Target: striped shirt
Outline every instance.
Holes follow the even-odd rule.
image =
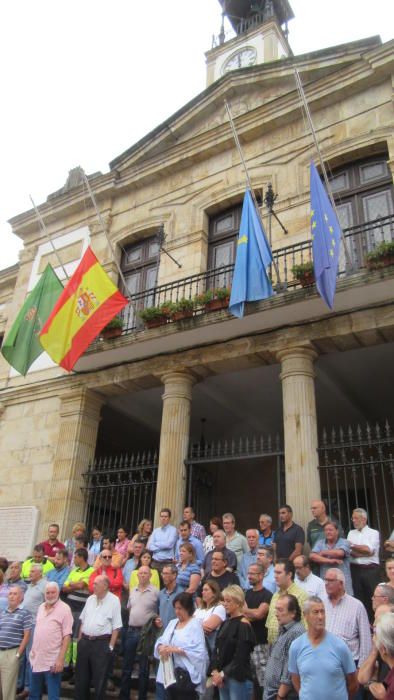
[[[372,648],[372,644],[370,628],[367,614],[364,605],[357,599],[345,593],[334,606],[329,598],[324,599],[324,603],[326,614],[326,629],[341,639],[346,643],[352,654],[354,660],[361,664],[366,660],[370,653]]]
[[[25,609],[18,607],[13,610],[5,610],[0,613],[0,650],[15,648],[19,646],[24,636],[24,632],[31,629],[33,624],[31,614]]]

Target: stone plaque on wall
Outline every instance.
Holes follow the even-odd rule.
[[[38,509],[33,506],[21,507],[0,507],[0,556],[4,556],[9,560],[23,560],[32,554],[38,527],[39,513]]]

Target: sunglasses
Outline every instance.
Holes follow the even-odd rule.
[[[104,559],[112,559],[112,556],[111,555],[107,556],[109,555],[102,555],[101,558]]]

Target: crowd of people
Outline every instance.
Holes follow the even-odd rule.
[[[152,520],[144,519],[133,534],[123,524],[115,535],[103,533],[97,524],[88,535],[83,523],[75,523],[70,538],[61,543],[57,524],[49,525],[47,540],[35,546],[31,557],[22,562],[0,559],[0,680],[3,700],[39,700],[45,692],[50,700],[59,700],[62,680],[74,688],[75,700],[88,700],[92,686],[97,700],[103,700],[107,692],[119,690],[119,700],[130,700],[134,668],[138,665],[138,700],[147,700],[151,671],[156,675],[155,690],[156,700],[279,700],[285,699],[320,700],[372,697],[394,699],[394,557],[394,532],[382,545],[388,556],[382,568],[379,532],[369,527],[366,510],[355,508],[352,515],[353,528],[345,535],[340,523],[328,514],[323,501],[312,502],[312,517],[306,531],[293,520],[292,507],[286,504],[279,509],[279,527],[274,530],[272,516],[262,513],[257,527],[248,529],[245,535],[238,531],[233,513],[210,519],[208,532],[196,520],[192,506],[185,507],[182,521],[175,528],[168,507],[160,511],[160,525],[153,530]],[[121,666],[120,679],[113,671]]]

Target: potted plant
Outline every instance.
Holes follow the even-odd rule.
[[[226,287],[220,287],[222,288],[209,289],[204,292],[196,297],[196,304],[204,306],[205,310],[212,311],[222,309],[227,307],[229,303],[230,295],[230,289]]]
[[[171,318],[176,321],[192,317],[194,312],[195,304],[195,300],[186,298],[181,298],[175,303],[174,308],[171,314]]]
[[[292,268],[292,273],[294,278],[299,281],[302,287],[308,287],[314,284],[315,280],[313,264],[312,260],[307,262],[295,265]]]
[[[100,336],[105,339],[109,339],[118,337],[122,334],[123,324],[123,319],[118,316],[114,316],[104,328],[100,331]]]
[[[166,324],[171,314],[174,304],[170,301],[164,301],[161,305],[157,306],[153,306],[147,307],[138,313],[139,317],[143,320],[144,323],[147,328],[152,328],[161,326]]]
[[[366,263],[368,269],[377,269],[392,265],[394,264],[394,241],[388,242],[384,241],[366,255]]]

